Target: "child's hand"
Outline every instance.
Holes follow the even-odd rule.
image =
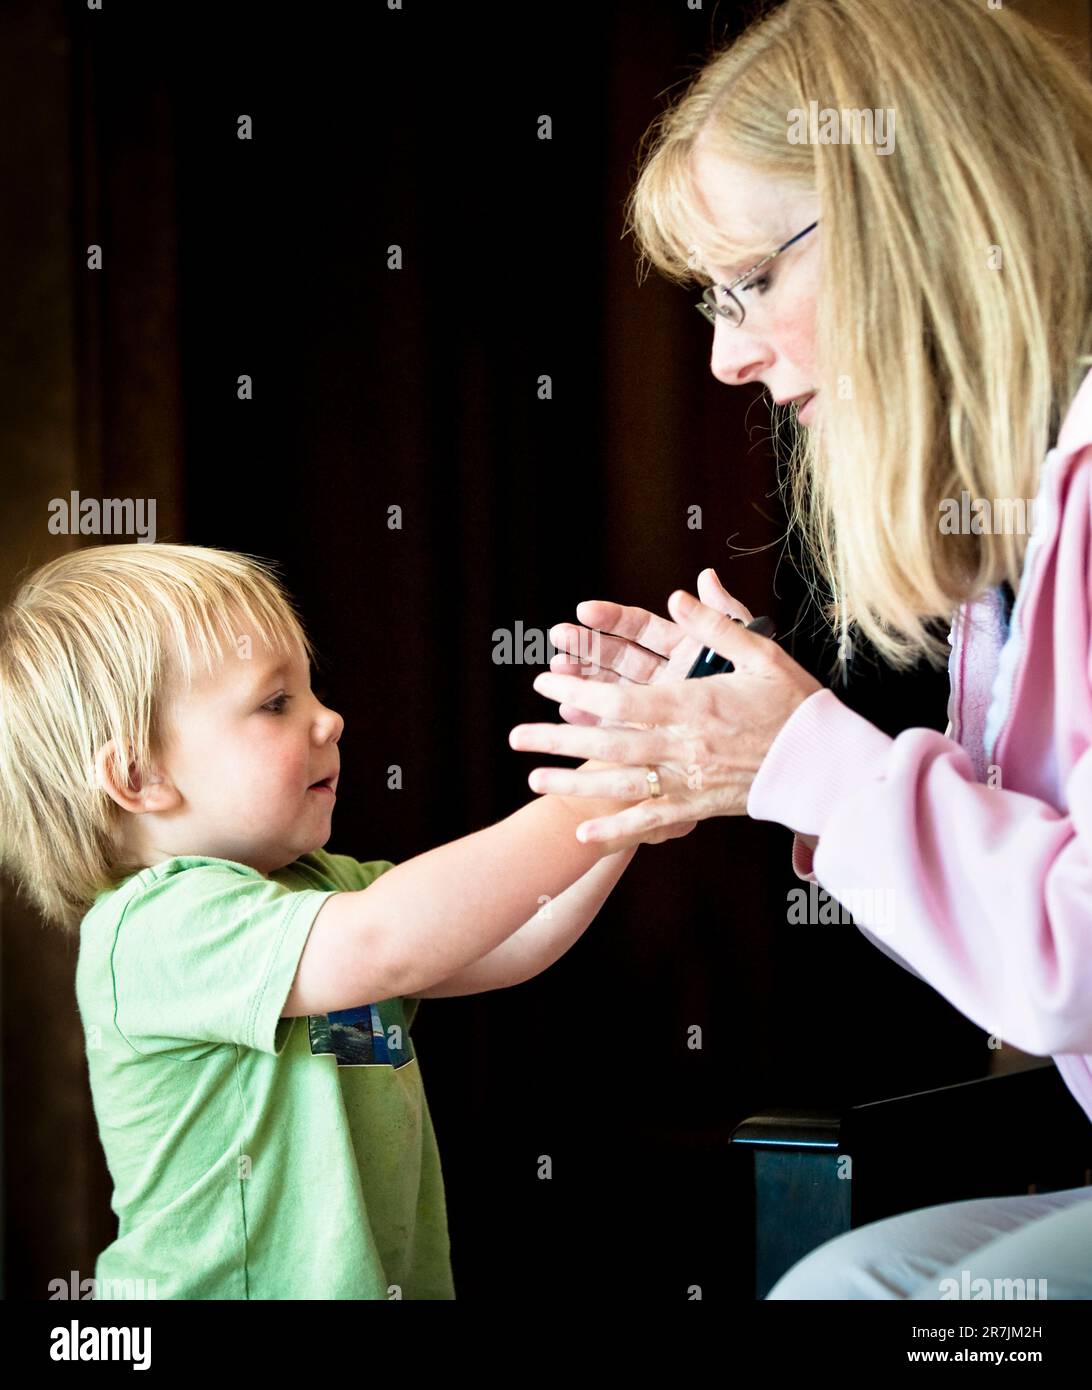
[[[550,671],[600,681],[644,684],[685,679],[702,646],[670,618],[661,618],[640,607],[626,607],[613,602],[593,600],[578,604],[577,614],[586,627],[575,624],[559,624],[550,630],[549,638],[558,651],[551,661]],[[707,605],[747,623],[754,619],[749,610],[725,590],[711,567],[698,576],[698,597]],[[564,703],[559,708],[560,717],[570,724],[593,725],[604,723],[597,717]]]

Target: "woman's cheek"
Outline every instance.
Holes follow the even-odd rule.
[[[813,311],[806,308],[787,315],[779,323],[777,329],[777,340],[781,350],[798,369],[802,376],[813,378],[816,359],[815,344],[815,317]]]

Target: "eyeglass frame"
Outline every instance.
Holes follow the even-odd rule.
[[[715,328],[716,320],[715,315],[723,318],[737,327],[742,326],[746,313],[746,307],[733,292],[734,288],[753,277],[759,270],[813,230],[819,223],[819,219],[726,285],[710,285],[702,291],[702,301],[694,306]],[[718,305],[715,301],[715,293],[719,289],[730,296],[733,303],[738,307],[740,316],[738,322],[730,317],[727,306]]]

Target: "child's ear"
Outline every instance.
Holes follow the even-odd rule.
[[[120,779],[116,772],[121,759],[117,755],[117,743],[111,739],[99,749],[95,759],[96,783],[122,808],[135,814],[169,809],[178,803],[178,794],[168,780],[154,768],[142,779],[135,759],[129,759],[127,780]]]

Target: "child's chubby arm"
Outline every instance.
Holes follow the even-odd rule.
[[[281,1016],[330,1012],[393,997],[420,997],[430,993],[461,993],[494,988],[530,977],[562,953],[591,920],[633,854],[601,842],[580,843],[574,832],[582,821],[612,814],[631,802],[550,795],[541,796],[496,824],[397,864],[362,891],[333,893],[316,915]],[[492,952],[525,926],[530,928],[518,946],[497,956],[485,972],[453,978]],[[538,916],[543,897],[551,900],[551,917]],[[583,768],[599,768],[607,765],[588,761]],[[672,827],[676,835],[692,827]]]
[[[542,903],[532,918],[481,958],[434,985],[416,991],[417,997],[441,997],[480,993],[521,983],[548,968],[570,948],[592,922],[636,852],[637,846],[603,856],[575,882],[557,896]]]

